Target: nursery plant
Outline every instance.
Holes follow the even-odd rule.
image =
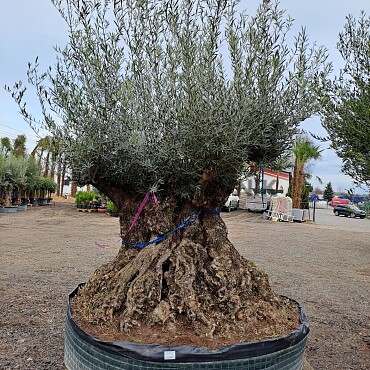
[[[111,212],[117,212],[117,208],[115,204],[111,201],[108,201],[107,204],[107,210]]]
[[[2,193],[4,204],[6,206],[11,206],[13,192],[18,194],[24,188],[26,184],[26,180],[27,160],[22,157],[17,157],[11,154],[5,155],[0,152],[0,193]],[[19,196],[20,199],[20,193]]]
[[[56,65],[44,73],[40,72],[38,61],[30,65],[28,75],[38,94],[44,114],[41,123],[57,139],[79,185],[91,184],[113,201],[119,213],[122,246],[114,259],[97,270],[75,299],[76,310],[86,322],[132,334],[148,326],[179,333],[186,327],[189,334],[205,338],[221,337],[232,342],[254,338],[278,335],[289,320],[284,301],[273,292],[267,276],[254,263],[240,255],[228,239],[226,226],[218,212],[233,189],[246,161],[267,164],[283,155],[289,148],[301,122],[319,111],[322,89],[330,69],[325,48],[310,46],[305,30],[296,35],[294,45],[286,42],[293,22],[271,1],[263,1],[256,14],[248,17],[237,9],[237,1],[215,0],[129,0],[101,1],[53,0],[54,4],[69,26],[69,43],[58,49]],[[18,82],[11,91],[25,117],[32,125],[36,118],[22,105],[26,87]],[[253,330],[262,323],[266,323],[262,330]]]

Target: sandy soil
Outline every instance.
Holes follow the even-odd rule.
[[[278,292],[296,299],[301,302],[308,316],[311,328],[306,356],[314,370],[327,369],[334,370],[369,369],[370,359],[369,293],[370,287],[370,220],[349,220],[336,225],[335,216],[329,219],[332,224],[319,223],[278,223],[262,220],[260,215],[239,211],[222,214],[229,228],[229,238],[242,253],[267,271]],[[119,247],[118,220],[102,214],[77,212],[71,202],[57,202],[56,205],[34,208],[14,214],[0,214],[0,313],[0,369],[42,369],[46,370],[63,369],[63,331],[66,294],[78,283],[86,280],[97,267],[114,256]]]

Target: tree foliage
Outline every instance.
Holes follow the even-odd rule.
[[[334,196],[334,193],[331,182],[330,182],[326,185],[323,196],[325,200],[330,201],[331,201]]]
[[[161,1],[91,1],[53,1],[70,28],[70,42],[63,48],[59,48],[56,67],[43,74],[38,74],[38,62],[30,66],[28,74],[31,83],[35,85],[45,114],[44,126],[59,140],[73,171],[73,176],[81,183],[92,183],[98,188],[103,182],[125,190],[128,194],[141,195],[150,189],[173,189],[179,197],[191,199],[204,192],[200,184],[222,187],[229,194],[245,161],[268,163],[281,156],[290,144],[300,122],[320,110],[318,95],[331,66],[326,63],[326,51],[322,48],[310,47],[304,29],[297,36],[292,48],[285,41],[293,22],[272,1],[264,1],[255,16],[249,17],[236,11],[236,2],[223,0]],[[12,93],[25,116],[31,123],[35,120],[21,104],[25,88],[19,82]],[[231,72],[225,67],[231,63]]]
[[[332,143],[332,147],[343,161],[343,172],[352,177],[356,183],[370,185],[370,41],[370,17],[363,12],[357,20],[351,15],[347,17],[344,31],[339,34],[339,40],[337,47],[345,63],[344,67],[341,71],[340,77],[332,82],[328,103],[324,112],[322,122]]]
[[[6,155],[10,153],[17,157],[25,157],[26,155],[26,140],[27,140],[25,135],[21,134],[16,137],[13,141],[13,144],[11,141],[8,137],[4,137],[0,139],[1,152]]]
[[[26,155],[26,136],[22,134],[23,135],[18,135],[14,140],[12,152],[13,155],[17,157],[25,157]]]
[[[0,140],[1,148],[1,152],[5,155],[6,155],[11,151],[12,145],[10,139],[7,137],[2,137]]]
[[[305,168],[310,161],[319,159],[321,156],[321,150],[319,146],[315,145],[311,139],[307,137],[303,136],[298,136],[295,140],[292,150],[294,157],[294,169],[292,189],[292,200],[294,208],[301,208],[302,204],[302,192],[306,187],[307,183],[305,183]],[[309,191],[305,191],[304,199],[308,198]]]

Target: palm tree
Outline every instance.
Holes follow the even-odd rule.
[[[57,182],[57,195],[62,194],[63,182],[63,177],[65,173],[64,155],[61,153],[60,148],[59,142],[54,138],[49,136],[45,136],[38,141],[34,149],[32,150],[31,155],[34,157],[38,157],[37,161],[39,168],[40,175],[44,177],[50,177],[54,179],[56,174]]]
[[[22,135],[18,135],[13,141],[13,145],[11,141],[8,137],[4,137],[0,139],[1,152],[5,155],[11,154],[10,153],[16,157],[25,157],[26,155],[26,141],[27,139],[25,135],[21,134]]]
[[[26,141],[27,139],[25,135],[21,134],[16,137],[13,142],[12,153],[14,156],[19,158],[21,157],[25,157],[26,155]]]
[[[4,137],[0,139],[1,151],[4,155],[6,155],[10,152],[12,147],[10,139],[8,137]]]
[[[31,155],[35,157],[38,156],[38,160],[37,161],[39,169],[41,175],[42,169],[42,163],[43,157],[45,152],[47,152],[47,155],[44,166],[44,176],[46,176],[47,176],[48,172],[50,154],[49,154],[51,139],[49,136],[45,136],[39,140],[38,141],[34,149],[32,150]],[[45,174],[46,171],[46,175]]]
[[[321,156],[322,149],[314,144],[312,140],[307,137],[296,137],[294,145],[292,150],[294,157],[294,170],[293,175],[292,196],[293,208],[301,208],[301,198],[305,175],[304,170],[309,161],[319,159]]]

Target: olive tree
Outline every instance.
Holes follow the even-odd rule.
[[[20,199],[20,191],[24,188],[25,184],[25,176],[27,168],[27,159],[23,157],[18,157],[11,154],[5,155],[1,153],[0,164],[0,190],[4,197],[4,206],[11,206],[12,202],[12,196],[17,195]]]
[[[57,48],[57,64],[43,74],[38,72],[38,61],[28,69],[29,80],[36,88],[44,114],[43,124],[58,141],[73,172],[73,178],[81,184],[91,184],[110,198],[116,204],[120,217],[120,227],[123,244],[115,259],[98,269],[80,293],[77,303],[84,317],[92,322],[118,322],[121,330],[127,331],[144,324],[176,325],[179,321],[185,322],[199,334],[216,334],[220,327],[217,322],[226,322],[222,330],[237,332],[249,314],[257,315],[259,309],[279,308],[282,304],[272,291],[266,274],[239,254],[228,239],[226,227],[218,211],[233,189],[245,162],[270,163],[288,150],[299,123],[320,110],[320,93],[330,69],[325,49],[310,46],[304,29],[296,36],[294,45],[289,46],[285,40],[293,22],[272,2],[265,0],[251,18],[237,11],[237,1],[215,0],[129,0],[101,1],[53,0],[55,5],[69,26],[69,43],[63,48]],[[36,121],[23,106],[24,85],[17,83],[12,92],[26,119],[32,124]],[[143,200],[151,195],[133,226],[132,221]]]
[[[337,47],[344,61],[344,65],[339,77],[332,82],[328,102],[323,113],[322,123],[328,134],[332,147],[343,162],[343,172],[351,176],[356,183],[370,185],[370,64],[370,18],[363,11],[358,19],[351,16],[347,17],[343,32],[340,33]]]

